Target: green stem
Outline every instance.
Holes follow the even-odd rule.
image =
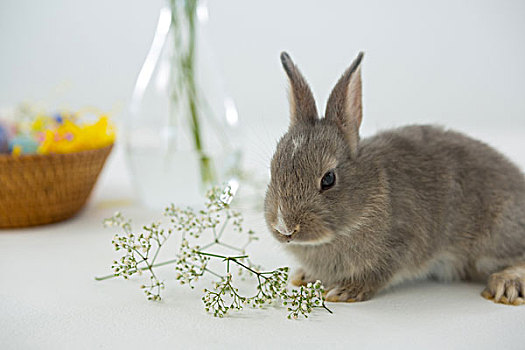
[[[172,66],[170,72],[171,83],[170,99],[171,97],[169,125],[175,127],[176,111],[175,107],[179,102],[183,107],[185,102],[189,112],[188,117],[192,135],[194,147],[200,162],[200,166],[201,180],[203,188],[214,182],[215,178],[212,165],[212,160],[204,152],[203,138],[201,126],[201,100],[203,100],[199,94],[196,78],[195,63],[196,65],[197,15],[197,10],[198,0],[170,0],[171,12],[171,26],[170,31],[173,38],[174,47],[175,51],[172,57]],[[172,140],[167,147],[171,148],[175,148],[175,140]]]
[[[224,259],[232,260],[235,261],[235,259],[240,259],[249,257],[247,256],[249,255],[237,256],[227,256],[216,254],[199,251],[196,251],[196,254],[213,257]]]
[[[177,263],[178,259],[174,259],[148,266],[140,268],[140,269],[129,271],[132,273],[134,273],[138,271],[144,271],[149,269],[175,263],[176,261]],[[118,277],[118,275],[112,274],[100,277],[95,277],[95,280],[99,281],[106,280],[111,278]]]
[[[320,307],[324,308],[326,310],[331,314],[333,314],[333,312],[325,305],[324,300],[322,304]]]
[[[168,107],[168,126],[170,132],[176,125],[176,102],[178,98],[176,72],[175,53],[172,51],[170,59],[173,60],[171,70],[170,68],[169,94],[171,101]],[[174,48],[181,47],[180,38],[176,32],[176,26],[180,26],[177,16],[176,0],[170,0],[171,16],[171,22],[168,37],[173,33],[173,41]],[[168,149],[166,153],[168,157],[174,153],[176,149],[176,140],[173,136],[168,139]],[[166,163],[168,164],[169,159]]]
[[[161,243],[159,239],[156,236],[155,239],[156,240],[158,245],[157,248],[156,252],[151,263],[153,267],[154,265],[154,264],[162,247],[162,245],[167,239],[167,238]],[[169,235],[170,235],[169,233],[168,237],[169,239]],[[149,255],[149,250],[148,253]]]
[[[213,182],[214,178],[211,165],[211,159],[205,155],[201,136],[200,119],[200,112],[198,108],[198,96],[195,75],[195,57],[196,35],[196,18],[197,0],[185,0],[185,12],[188,22],[188,42],[187,55],[183,60],[186,84],[187,83],[188,101],[191,117],[191,122],[195,148],[200,158],[201,166],[201,177],[204,185]]]
[[[258,272],[254,270],[240,262],[234,259],[233,260],[234,262],[246,269],[254,274],[258,276],[260,276],[266,279],[268,279],[269,278],[263,275],[265,274],[273,273],[271,272]]]
[[[158,281],[158,279],[156,275],[153,270],[151,265],[147,263],[147,258],[142,255],[137,249],[132,249],[144,260],[142,261],[146,261],[147,266],[145,268],[150,271],[151,274],[156,281]],[[149,251],[148,252],[149,254]],[[159,290],[160,292],[160,289]]]
[[[217,244],[217,243],[214,239],[214,241],[207,244],[202,247],[200,247],[200,249],[204,249],[203,250],[213,246]]]
[[[204,268],[205,271],[215,276],[216,277],[221,278],[224,277],[219,274],[213,271],[208,269],[209,268]]]
[[[217,236],[217,239],[220,239],[222,236],[230,220],[230,217],[227,217],[219,232]]]

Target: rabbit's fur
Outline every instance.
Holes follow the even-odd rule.
[[[280,57],[290,81],[291,120],[288,132],[281,138],[271,164],[271,178],[265,201],[265,216],[269,228],[277,240],[298,259],[302,266],[292,282],[301,284],[320,279],[327,289],[327,301],[366,301],[379,290],[405,280],[429,276],[444,280],[461,279],[488,280],[488,285],[482,295],[498,302],[524,304],[525,282],[525,178],[518,168],[498,152],[485,144],[459,133],[432,126],[410,126],[383,132],[360,141],[358,132],[362,117],[361,94],[361,52],[331,92],[324,118],[319,118],[314,98],[306,81],[288,55],[284,52]],[[321,179],[331,169],[335,175],[335,184],[329,189],[321,189]]]

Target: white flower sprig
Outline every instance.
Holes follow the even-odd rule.
[[[244,231],[242,214],[231,208],[230,203],[233,197],[231,190],[228,186],[225,190],[214,188],[208,192],[205,209],[196,212],[193,208],[182,209],[173,205],[165,209],[164,216],[170,221],[166,228],[158,221],[144,227],[140,232],[134,232],[130,222],[119,212],[104,221],[105,227],[116,227],[120,232],[115,235],[112,242],[116,251],[123,252],[122,256],[112,264],[113,274],[95,279],[100,280],[116,277],[127,279],[137,273],[149,273],[149,283],[141,286],[149,300],[157,301],[161,300],[161,292],[165,287],[164,282],[157,277],[156,268],[173,263],[177,273],[175,277],[180,283],[194,288],[194,284],[203,276],[208,274],[218,278],[211,288],[204,289],[203,303],[206,311],[217,317],[223,317],[233,310],[241,310],[246,305],[259,308],[265,305],[280,303],[287,308],[289,318],[307,317],[316,308],[323,308],[330,312],[323,300],[324,289],[320,281],[293,289],[287,289],[289,268],[285,267],[263,272],[260,266],[253,264],[246,253],[247,246],[257,238],[252,230]],[[252,276],[257,281],[256,292],[252,297],[241,294],[236,286],[232,272],[234,266],[238,267],[239,277]],[[170,237],[174,235],[180,235],[181,241],[176,258],[158,263],[157,259],[162,248]],[[223,235],[228,230],[246,235],[246,243],[239,248],[223,242]],[[225,273],[221,274],[214,271],[208,266],[211,259],[221,259],[225,265]],[[207,251],[213,247],[236,251],[239,255],[224,255]],[[198,239],[209,241],[202,246],[195,244]]]

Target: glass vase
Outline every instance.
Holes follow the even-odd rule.
[[[140,200],[149,207],[160,208],[172,203],[185,206],[201,205],[207,189],[213,185],[229,184],[233,192],[237,191],[241,160],[238,130],[239,119],[234,102],[226,93],[214,62],[212,52],[206,40],[206,26],[208,11],[205,2],[194,0],[170,0],[169,5],[161,10],[153,42],[138,76],[131,101],[129,117],[124,128],[127,160],[131,170],[132,179]]]

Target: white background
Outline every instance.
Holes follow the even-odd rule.
[[[366,136],[384,128],[411,123],[437,123],[467,132],[497,147],[525,168],[525,27],[525,1],[281,1],[211,0],[210,7],[209,39],[226,83],[237,104],[243,128],[248,165],[265,169],[277,139],[287,128],[286,80],[278,59],[280,51],[287,49],[306,75],[322,108],[332,86],[360,49],[366,52],[363,70],[365,111],[362,131]],[[283,310],[251,311],[223,320],[215,320],[204,313],[198,296],[170,281],[163,304],[146,303],[135,281],[93,282],[92,276],[106,271],[114,256],[110,244],[112,232],[103,231],[99,222],[124,204],[131,190],[121,158],[114,156],[108,163],[89,208],[72,221],[34,229],[0,232],[0,348],[92,348],[204,346],[235,347],[250,345],[266,348],[269,343],[279,347],[309,346],[407,348],[521,348],[524,340],[525,309],[491,304],[478,296],[484,286],[465,283],[448,285],[431,282],[405,286],[381,294],[368,303],[332,306],[336,315],[318,313],[310,321],[290,322],[283,319]],[[152,38],[159,10],[165,1],[113,0],[49,0],[45,1],[1,0],[0,5],[0,106],[7,107],[22,101],[38,102],[48,106],[79,108],[90,104],[113,112],[119,123],[124,121],[133,85]],[[253,255],[268,267],[291,263],[265,232],[262,216],[250,213],[248,222],[263,238]],[[123,208],[140,222],[153,215],[136,207]]]
[[[301,0],[275,1],[209,0],[209,39],[226,85],[236,101],[247,140],[249,161],[264,167],[278,138],[287,126],[286,80],[278,59],[282,49],[289,52],[307,77],[322,110],[329,91],[360,49],[366,53],[363,69],[365,110],[362,133],[368,135],[380,129],[412,123],[437,123],[478,136],[500,148],[499,139],[509,132],[521,134],[525,128],[525,1],[309,1]],[[42,103],[50,108],[96,106],[112,112],[120,120],[126,118],[127,108],[134,82],[152,39],[159,10],[164,0],[58,1],[1,0],[0,8],[0,106],[9,106],[24,100]],[[511,147],[504,150],[518,160]]]

